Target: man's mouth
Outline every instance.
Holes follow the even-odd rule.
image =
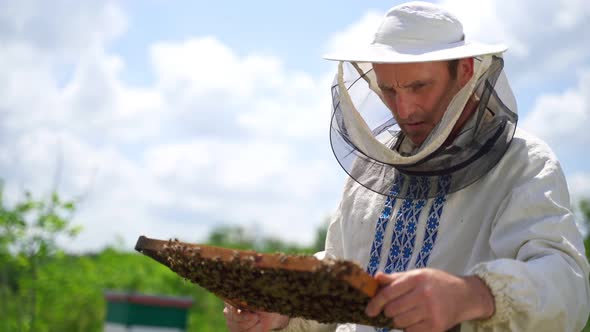
[[[404,124],[405,129],[408,130],[414,130],[418,129],[424,125],[426,123],[422,121],[418,122],[408,123]]]

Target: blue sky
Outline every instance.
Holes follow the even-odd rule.
[[[241,225],[249,230],[301,243],[310,242],[316,229],[337,207],[344,174],[331,154],[328,139],[330,108],[329,86],[336,65],[320,58],[325,52],[370,39],[370,33],[388,8],[400,2],[323,1],[271,2],[266,1],[228,2],[180,1],[4,1],[0,19],[0,173],[5,180],[8,200],[17,201],[25,188],[45,195],[54,185],[56,170],[61,170],[58,187],[63,196],[81,198],[74,221],[86,230],[67,246],[73,250],[94,250],[122,239],[129,249],[140,234],[161,238],[178,237],[188,241],[202,241],[213,227],[226,223]],[[585,151],[590,141],[590,132],[586,128],[590,118],[590,2],[566,0],[540,3],[535,1],[447,0],[442,2],[463,21],[467,39],[507,43],[506,70],[518,100],[521,126],[548,141],[562,162],[574,203],[581,197],[590,197],[590,159]]]
[[[305,1],[271,2],[258,0],[245,2],[235,1],[230,3],[222,2],[185,1],[181,2],[149,1],[129,1],[124,3],[124,9],[129,15],[130,27],[125,35],[113,44],[114,48],[124,54],[133,55],[139,65],[130,78],[142,82],[144,78],[135,77],[148,68],[147,64],[140,60],[148,46],[155,40],[181,40],[197,36],[214,36],[242,55],[253,52],[273,54],[283,59],[287,68],[315,71],[325,69],[327,65],[320,58],[332,34],[343,29],[365,12],[372,9],[384,12],[392,4],[384,2],[363,3],[358,1]]]

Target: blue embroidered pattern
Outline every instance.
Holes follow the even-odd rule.
[[[380,260],[384,236],[394,205],[395,207],[396,197],[400,192],[403,185],[403,178],[399,177],[396,177],[389,195],[387,197],[381,214],[377,222],[374,241],[373,241],[371,249],[369,263],[367,267],[367,272],[373,276],[376,272],[378,268]]]
[[[426,203],[427,199],[415,199],[407,198],[403,202],[396,216],[396,221],[393,233],[392,244],[384,272],[388,273],[406,271],[414,247],[416,226],[421,212]],[[440,176],[438,182],[437,192],[429,212],[422,247],[417,257],[416,268],[425,267],[436,240],[439,223],[451,181],[451,176]],[[392,209],[395,205],[395,199],[391,200],[389,196],[379,220],[371,253],[369,265],[367,269],[371,275],[375,274],[379,264],[384,232],[387,226],[387,219],[381,223],[384,216],[389,217]],[[410,197],[426,197],[429,189],[429,181],[425,178],[411,178],[409,187]],[[376,328],[376,332],[389,332],[389,328]],[[379,243],[377,251],[376,241]]]
[[[408,190],[410,198],[405,199],[397,213],[392,239],[392,243],[384,271],[386,273],[398,272],[406,270],[411,257],[415,243],[415,236],[417,224],[422,210],[428,200],[424,199],[411,199],[414,197],[426,197],[430,188],[428,178],[424,177],[411,177]]]
[[[451,177],[447,175],[439,177],[437,194],[433,203],[430,209],[425,230],[425,234],[422,247],[418,254],[415,266],[417,268],[421,268],[427,266],[428,260],[435,243],[437,236],[440,218],[441,217],[447,194],[450,187]]]

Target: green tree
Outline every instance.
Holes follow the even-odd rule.
[[[310,254],[316,251],[323,250],[325,238],[325,233],[323,236],[321,228],[318,232],[317,236],[322,238],[316,242],[321,241],[321,249],[315,251],[315,247],[307,247],[298,245],[294,243],[286,242],[276,237],[262,236],[257,237],[253,234],[245,230],[242,226],[229,225],[225,225],[214,228],[207,238],[207,244],[222,247],[234,249],[257,250],[255,251],[270,253],[280,252],[292,254]]]
[[[323,251],[325,247],[325,243],[329,224],[331,219],[330,217],[326,217],[324,220],[316,230],[316,233],[314,241],[312,246],[312,250],[315,252]]]
[[[55,193],[41,199],[26,191],[17,203],[8,204],[4,198],[4,191],[0,181],[0,331],[37,331],[41,332],[58,331],[102,331],[106,305],[104,297],[104,290],[135,292],[146,294],[191,296],[195,300],[188,317],[189,331],[218,331],[226,329],[222,312],[223,304],[215,295],[181,278],[165,266],[137,253],[128,252],[120,247],[110,247],[96,253],[74,255],[63,252],[58,245],[58,239],[75,237],[81,230],[70,223],[75,209],[74,201],[64,201]],[[319,229],[316,235],[316,248],[301,246],[270,237],[258,236],[238,226],[222,226],[211,232],[207,243],[231,248],[256,250],[264,252],[312,253],[323,249],[325,230]]]
[[[0,316],[12,318],[2,320],[1,327],[3,331],[41,331],[45,330],[44,321],[39,319],[40,309],[40,303],[39,299],[41,284],[39,277],[39,272],[52,258],[64,254],[59,249],[57,241],[61,237],[74,237],[79,233],[80,227],[72,226],[70,221],[75,208],[74,201],[63,201],[56,192],[52,192],[47,198],[37,199],[28,191],[24,193],[24,197],[18,202],[10,206],[5,202],[3,182],[0,182],[0,260],[0,278],[1,282],[0,287]]]
[[[247,233],[243,227],[239,226],[234,226],[224,225],[216,228],[210,233],[208,238],[207,243],[214,246],[225,247],[235,249],[253,249],[255,242],[254,237]]]

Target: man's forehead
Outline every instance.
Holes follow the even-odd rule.
[[[401,63],[371,63],[374,69],[376,67],[388,70],[398,70],[421,69],[428,69],[443,68],[448,65],[448,61],[431,61],[429,62],[423,62]]]
[[[387,86],[393,83],[400,86],[410,85],[421,82],[430,81],[448,74],[448,66],[447,61],[439,61],[435,62],[424,62],[414,63],[392,64],[374,63],[372,64],[379,86]]]

